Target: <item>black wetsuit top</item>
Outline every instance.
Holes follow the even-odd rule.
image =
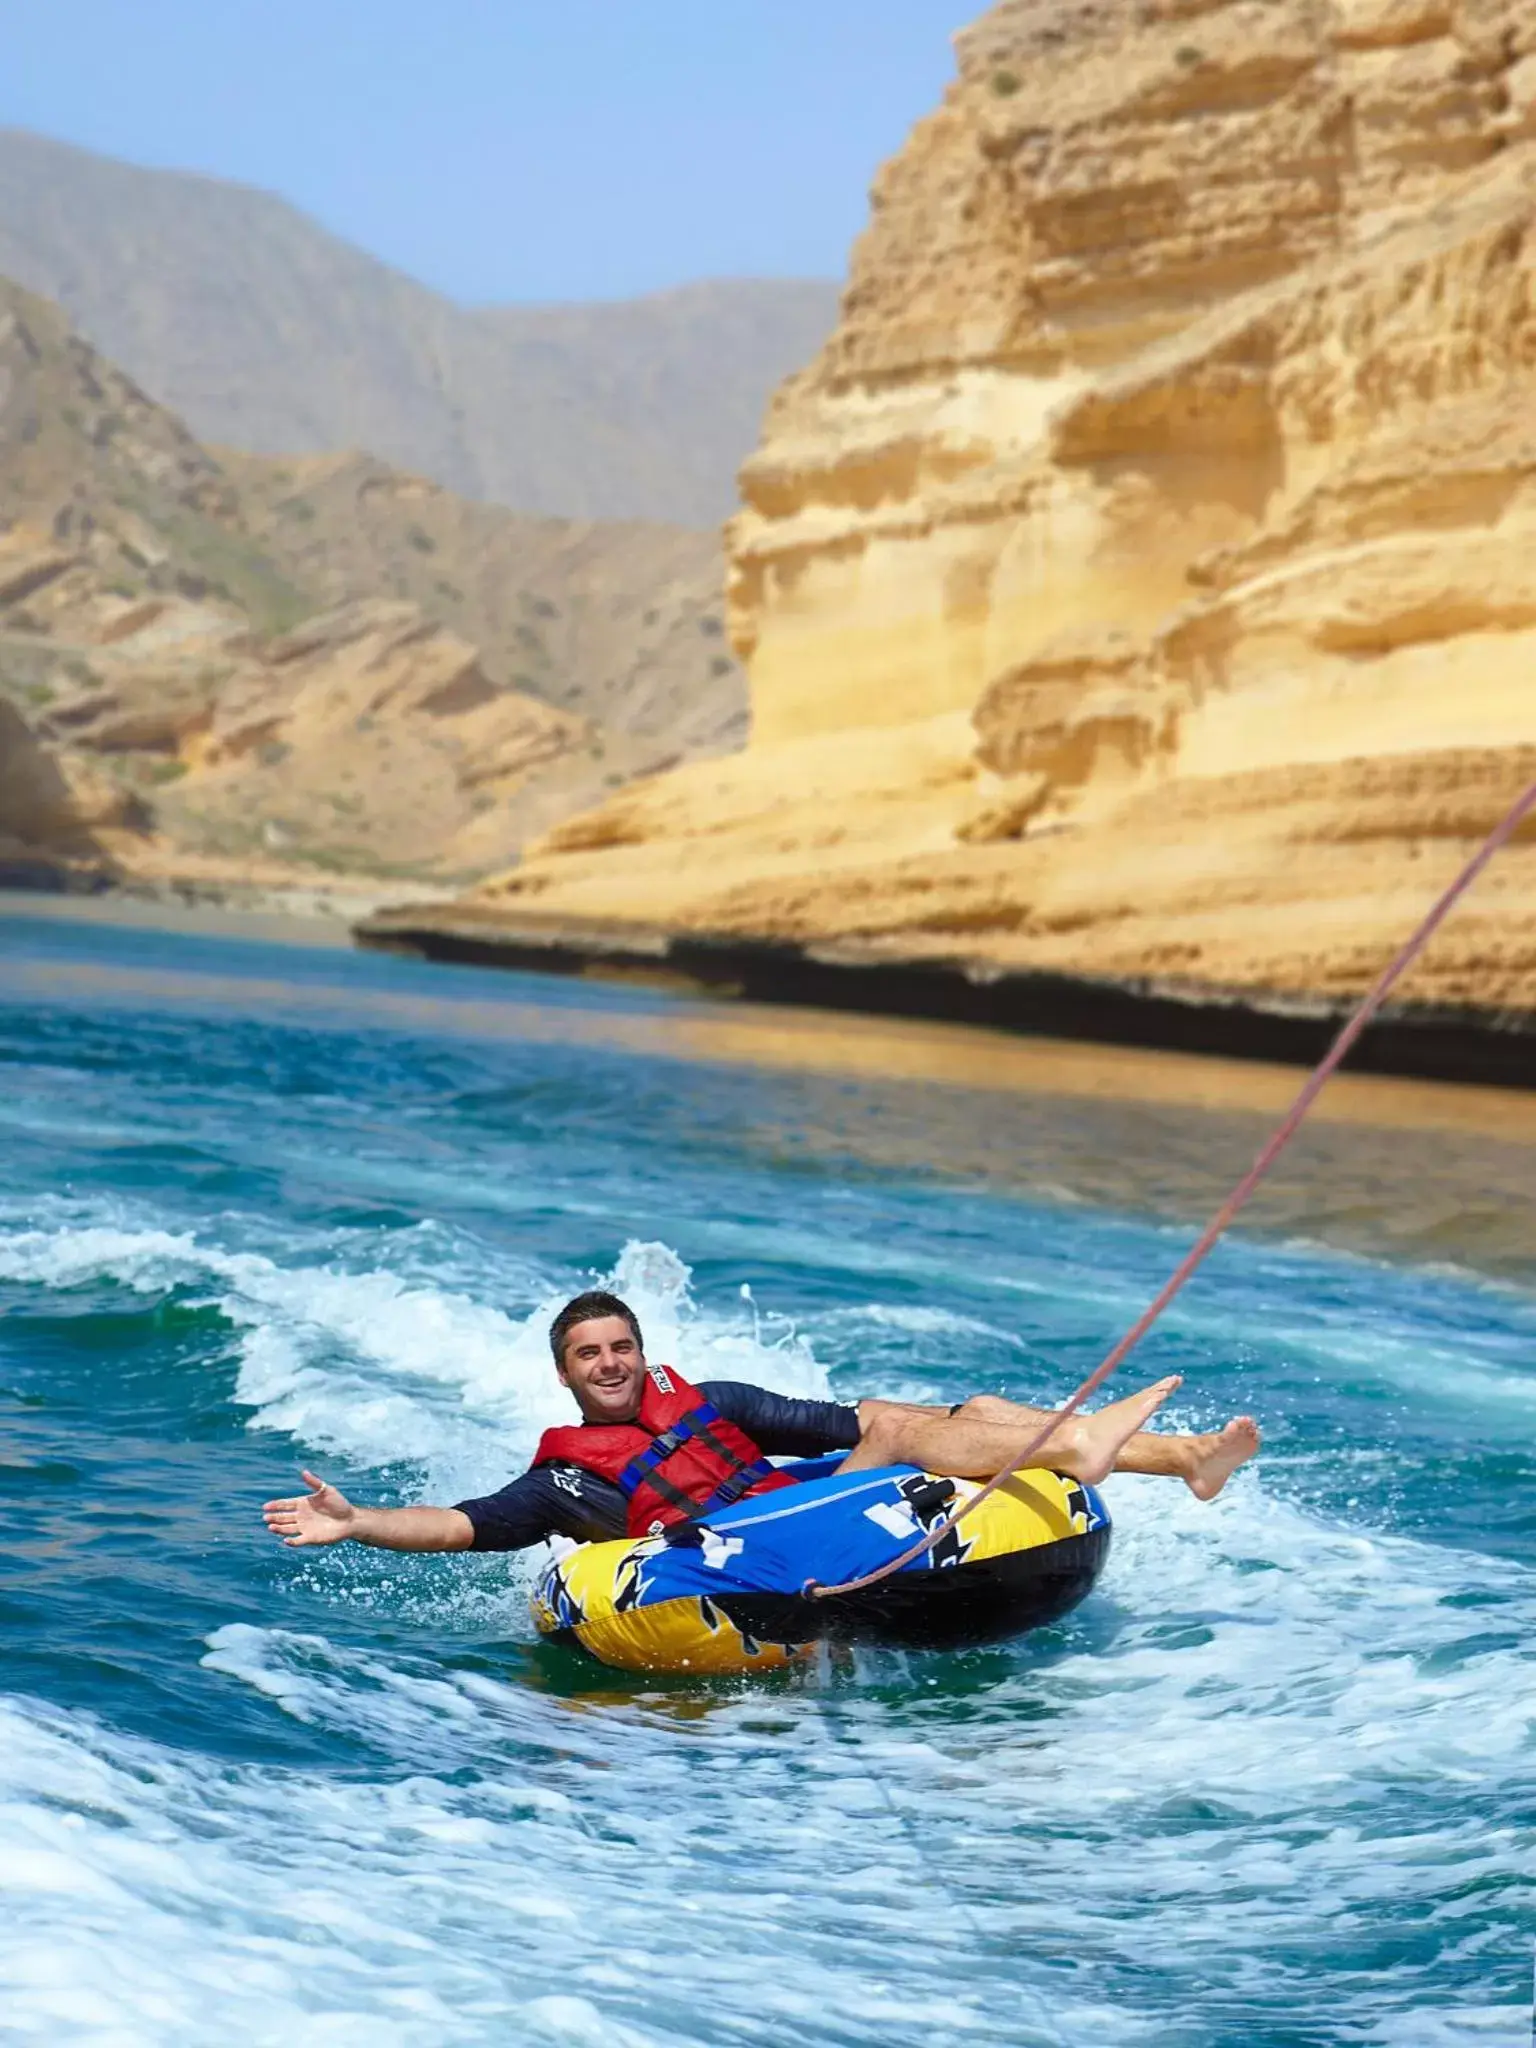
[[[456,1503],[474,1527],[473,1550],[511,1550],[527,1547],[557,1533],[579,1541],[609,1540],[627,1534],[627,1502],[618,1485],[569,1464],[550,1464],[531,1469],[494,1494]],[[808,1457],[855,1446],[860,1432],[856,1408],[834,1402],[791,1398],[742,1382],[704,1382],[698,1389],[722,1417],[747,1433],[767,1456]]]

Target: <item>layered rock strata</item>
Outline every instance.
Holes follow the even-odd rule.
[[[833,340],[776,398],[730,534],[730,626],[750,673],[754,736],[745,754],[637,785],[550,833],[531,859],[475,899],[481,918],[595,917],[1074,971],[1337,994],[1360,988],[1536,767],[1536,12],[1512,0],[1006,0],[958,40],[958,80],[878,178]],[[1536,1007],[1536,839],[1523,837],[1415,975],[1412,993],[1437,1000]]]

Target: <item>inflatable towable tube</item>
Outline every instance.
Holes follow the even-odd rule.
[[[579,1645],[610,1666],[633,1671],[731,1673],[772,1669],[796,1659],[822,1638],[938,1649],[996,1640],[1050,1622],[1068,1611],[1089,1592],[1107,1556],[1112,1524],[1095,1489],[1053,1472],[1031,1470],[998,1489],[930,1554],[866,1591],[817,1601],[803,1591],[808,1580],[838,1584],[884,1565],[944,1518],[974,1487],[903,1466],[838,1474],[834,1456],[785,1467],[799,1482],[654,1537],[585,1544],[544,1567],[531,1600],[540,1634]]]

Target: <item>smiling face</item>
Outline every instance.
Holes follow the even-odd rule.
[[[571,1390],[586,1421],[601,1424],[633,1422],[639,1411],[646,1367],[642,1349],[627,1321],[621,1316],[603,1316],[576,1323],[566,1336],[563,1355],[557,1367],[560,1380]]]

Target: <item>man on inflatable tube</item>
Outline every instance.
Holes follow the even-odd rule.
[[[766,1462],[769,1456],[811,1457],[846,1448],[842,1471],[907,1464],[938,1474],[981,1481],[1015,1465],[1049,1413],[982,1394],[949,1409],[867,1400],[856,1405],[794,1399],[737,1381],[690,1385],[671,1367],[647,1364],[639,1321],[626,1302],[597,1290],[567,1302],[550,1327],[556,1372],[581,1409],[581,1424],[545,1431],[530,1469],[495,1494],[445,1507],[376,1508],[357,1505],[312,1472],[302,1473],[310,1493],[265,1503],[266,1526],[292,1548],[350,1540],[402,1553],[522,1549],[557,1534],[581,1542],[651,1534],[718,1510],[753,1493],[794,1483]],[[1259,1433],[1251,1417],[1237,1417],[1215,1434],[1148,1434],[1143,1426],[1181,1382],[1171,1377],[1095,1412],[1063,1423],[1030,1462],[1095,1485],[1116,1469],[1181,1478],[1200,1499],[1211,1499],[1259,1447]]]

